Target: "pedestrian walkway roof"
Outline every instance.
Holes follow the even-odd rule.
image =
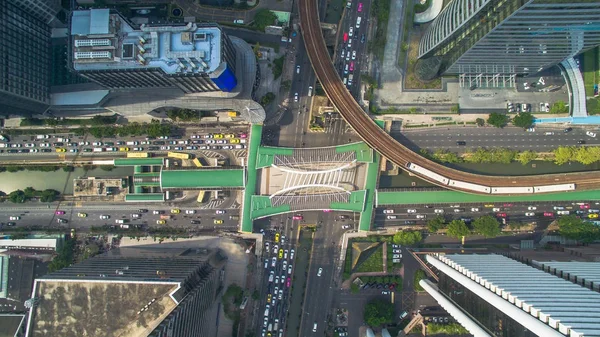
[[[257,176],[257,162],[259,155],[259,149],[261,141],[263,125],[253,124],[250,130],[247,170],[247,180],[244,193],[240,225],[241,223],[241,231],[244,232],[251,233],[253,230],[252,205],[252,198],[256,192]]]
[[[125,197],[125,201],[128,202],[139,202],[143,201],[152,202],[162,202],[165,200],[164,195],[163,193],[139,193],[135,194],[127,194]]]
[[[243,176],[245,172],[241,169],[197,169],[193,170],[165,170],[161,171],[161,187],[164,189],[191,189],[214,188],[240,188],[244,186]]]
[[[600,190],[566,192],[558,193],[549,193],[518,196],[486,195],[477,195],[448,190],[440,191],[392,191],[378,190],[376,194],[376,206],[380,206],[402,204],[444,203],[477,202],[503,202],[550,201],[585,200],[600,200]]]

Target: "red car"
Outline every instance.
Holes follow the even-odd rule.
[[[511,207],[514,205],[510,203],[506,203],[505,202],[504,207]]]
[[[354,62],[352,62],[354,61],[350,62],[349,69],[349,71],[353,72],[354,70]]]
[[[507,214],[505,213],[497,213],[497,217],[503,217],[503,218],[507,217]]]
[[[59,210],[58,210],[54,213],[57,215],[64,215],[65,213],[65,211]]]
[[[364,4],[360,3],[358,5],[358,12],[362,12],[363,5]]]
[[[295,215],[291,218],[294,220],[303,220],[303,216],[299,215]]]
[[[588,204],[582,204],[581,206],[580,204],[580,209],[589,209],[590,207],[590,205]]]
[[[554,213],[552,212],[544,212],[543,216],[544,215],[546,217],[554,217]]]
[[[247,134],[245,133],[243,133],[238,136],[241,138],[247,138]]]
[[[323,212],[328,213],[333,211],[330,209],[324,209]]]
[[[288,277],[287,279],[286,286],[289,288],[291,284],[291,278]]]
[[[346,31],[343,36],[343,40],[345,44],[348,40],[348,34]]]

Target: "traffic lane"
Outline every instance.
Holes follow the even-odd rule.
[[[244,40],[251,45],[253,45],[257,43],[262,44],[266,43],[279,45],[279,46],[284,48],[287,47],[288,42],[281,42],[281,35],[274,35],[266,34],[239,28],[233,28],[225,26],[221,26],[222,30],[226,32],[229,35],[238,37]]]
[[[15,221],[17,226],[30,225],[43,225],[50,226],[58,224],[57,219],[65,219],[69,222],[61,225],[78,228],[85,228],[93,226],[113,225],[117,225],[116,220],[122,219],[128,221],[124,224],[135,225],[157,226],[157,220],[160,220],[160,215],[152,214],[152,211],[145,213],[136,212],[136,210],[121,210],[109,209],[99,210],[80,208],[70,208],[62,207],[58,210],[66,214],[55,214],[56,208],[43,210],[34,209],[28,210],[0,209],[0,219],[4,220],[8,222],[10,216],[18,215],[22,219]],[[229,219],[229,215],[237,215],[240,213],[235,211],[222,215],[217,215],[209,210],[204,210],[198,211],[194,214],[170,214],[168,210],[164,212],[172,218],[166,220],[166,225],[171,226],[178,226],[195,227],[199,229],[213,228],[214,226],[228,227],[237,226],[238,220]],[[223,224],[214,224],[215,219],[223,220]],[[141,214],[140,218],[136,219],[130,216],[133,214]],[[110,219],[100,219],[107,214]],[[192,220],[201,222],[197,224],[191,224]],[[85,217],[80,217],[79,214],[85,215]]]

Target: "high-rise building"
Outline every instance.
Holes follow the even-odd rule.
[[[428,28],[421,40],[419,50],[421,77],[430,78],[444,74],[533,74],[600,44],[600,1],[587,0],[456,0],[450,2]]]
[[[176,336],[181,337],[216,336],[218,309],[216,298],[222,286],[223,270],[226,259],[218,250],[158,248],[119,248],[48,275],[35,281],[30,306],[26,336],[61,336],[65,337],[88,336],[144,336],[159,337]]]
[[[70,30],[71,40],[70,64],[78,74],[110,89],[153,88],[179,88],[185,93],[220,91],[230,92],[237,86],[237,80],[235,76],[236,54],[231,41],[218,25],[190,23],[178,26],[168,25],[147,25],[135,26],[119,14],[110,12],[107,8],[73,11]]]
[[[474,336],[538,337],[575,337],[596,336],[600,335],[600,293],[580,285],[501,255],[450,254],[444,255],[426,255],[426,261],[438,271],[439,281],[437,285],[427,280],[420,281],[420,285],[445,309]]]
[[[42,113],[47,109],[50,100],[51,30],[49,24],[55,12],[53,7],[47,5],[45,1],[36,1],[36,6],[28,5],[34,1],[20,0],[16,1],[0,1],[0,114],[23,114]]]

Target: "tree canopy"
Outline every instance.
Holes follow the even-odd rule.
[[[513,118],[512,123],[516,126],[523,128],[528,128],[532,126],[533,125],[534,117],[530,112],[520,112]]]
[[[380,300],[374,300],[365,305],[364,316],[364,320],[368,326],[373,327],[378,327],[384,324],[388,324],[393,322],[394,316],[394,305],[388,301]]]
[[[557,221],[560,235],[566,238],[580,241],[585,243],[589,243],[594,241],[600,239],[600,227],[596,226],[590,222],[582,220],[574,215],[568,215],[560,217]]]
[[[254,20],[253,25],[260,30],[264,32],[266,27],[269,26],[273,25],[276,23],[277,17],[273,12],[268,9],[264,8],[257,11],[254,17]]]
[[[550,111],[550,113],[557,113],[555,114],[562,113],[567,113],[569,112],[569,108],[568,107],[564,101],[557,101],[551,106]]]
[[[428,220],[427,225],[429,231],[433,233],[445,227],[445,220],[441,215],[440,217],[439,215],[434,218]]]
[[[495,237],[500,234],[500,228],[498,220],[494,216],[487,215],[476,219],[473,223],[473,227],[476,232],[488,238]]]
[[[502,128],[508,124],[509,118],[506,114],[494,112],[489,115],[487,122],[488,124],[499,128]]]
[[[471,231],[470,230],[464,221],[460,220],[455,220],[451,221],[447,228],[447,235],[456,238],[461,238],[461,237],[469,235]]]
[[[393,237],[393,243],[408,246],[412,246],[418,243],[422,240],[422,236],[420,232],[418,231],[401,231],[396,233]]]

